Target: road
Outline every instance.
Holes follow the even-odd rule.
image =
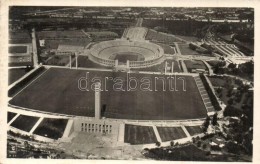
[[[136,27],[142,27],[143,19],[144,18],[138,18],[137,20]]]
[[[36,40],[37,42],[36,37],[35,30],[33,27],[32,32],[32,42],[33,56],[33,63],[34,67],[38,66],[38,60],[37,47]]]

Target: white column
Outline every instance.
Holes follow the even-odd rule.
[[[100,113],[101,109],[101,101],[100,99],[101,95],[100,91],[101,87],[101,84],[100,83],[96,83],[95,86],[95,119],[100,119],[101,117],[101,111]]]
[[[70,56],[70,70],[72,67],[72,58],[70,54],[69,58]]]
[[[174,66],[174,62],[172,62],[172,71],[171,72],[173,73]]]
[[[115,60],[115,67],[119,66],[118,65],[118,60]]]
[[[165,65],[165,75],[167,71],[167,66],[168,64],[166,60]]]
[[[76,70],[78,67],[78,55],[74,56],[76,57]]]

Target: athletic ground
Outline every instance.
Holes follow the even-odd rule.
[[[158,91],[149,92],[149,91],[113,91],[112,88],[114,83],[108,83],[107,87],[109,91],[101,93],[101,104],[106,106],[104,116],[110,118],[132,119],[149,120],[164,120],[187,119],[203,118],[207,116],[205,107],[203,103],[193,77],[189,76],[181,76],[185,78],[187,85],[186,92],[180,91],[182,88],[182,83],[180,80],[177,84],[178,91],[164,91],[158,86],[163,86],[160,80],[157,81]],[[42,111],[65,114],[83,116],[94,116],[94,91],[80,91],[78,88],[78,79],[86,76],[86,70],[74,70],[58,68],[50,68],[47,72],[40,77],[11,100],[10,104]],[[89,78],[96,77],[122,77],[126,79],[126,73],[122,73],[93,71],[89,71]],[[134,77],[139,78],[145,77],[143,74],[130,74]],[[147,77],[153,79],[162,75],[144,75]]]

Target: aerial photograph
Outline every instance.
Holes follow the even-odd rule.
[[[8,91],[7,107],[7,135],[6,158],[35,159],[66,159],[169,161],[248,162],[253,162],[254,74],[254,19],[255,8],[236,7],[157,7],[65,6],[8,6]]]

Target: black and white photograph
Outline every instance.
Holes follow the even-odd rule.
[[[7,38],[2,38],[8,52],[0,54],[6,58],[6,88],[5,92],[6,98],[1,100],[1,116],[5,117],[1,134],[5,133],[2,145],[6,160],[28,159],[71,160],[75,161],[86,160],[166,161],[171,162],[255,162],[252,157],[258,157],[253,151],[255,147],[255,114],[254,77],[257,71],[254,66],[255,45],[255,19],[256,8],[251,6],[234,7],[212,6],[208,7],[161,5],[153,6],[126,6],[103,6],[81,5],[76,2],[76,6],[50,5],[8,5],[6,26],[8,30]]]

